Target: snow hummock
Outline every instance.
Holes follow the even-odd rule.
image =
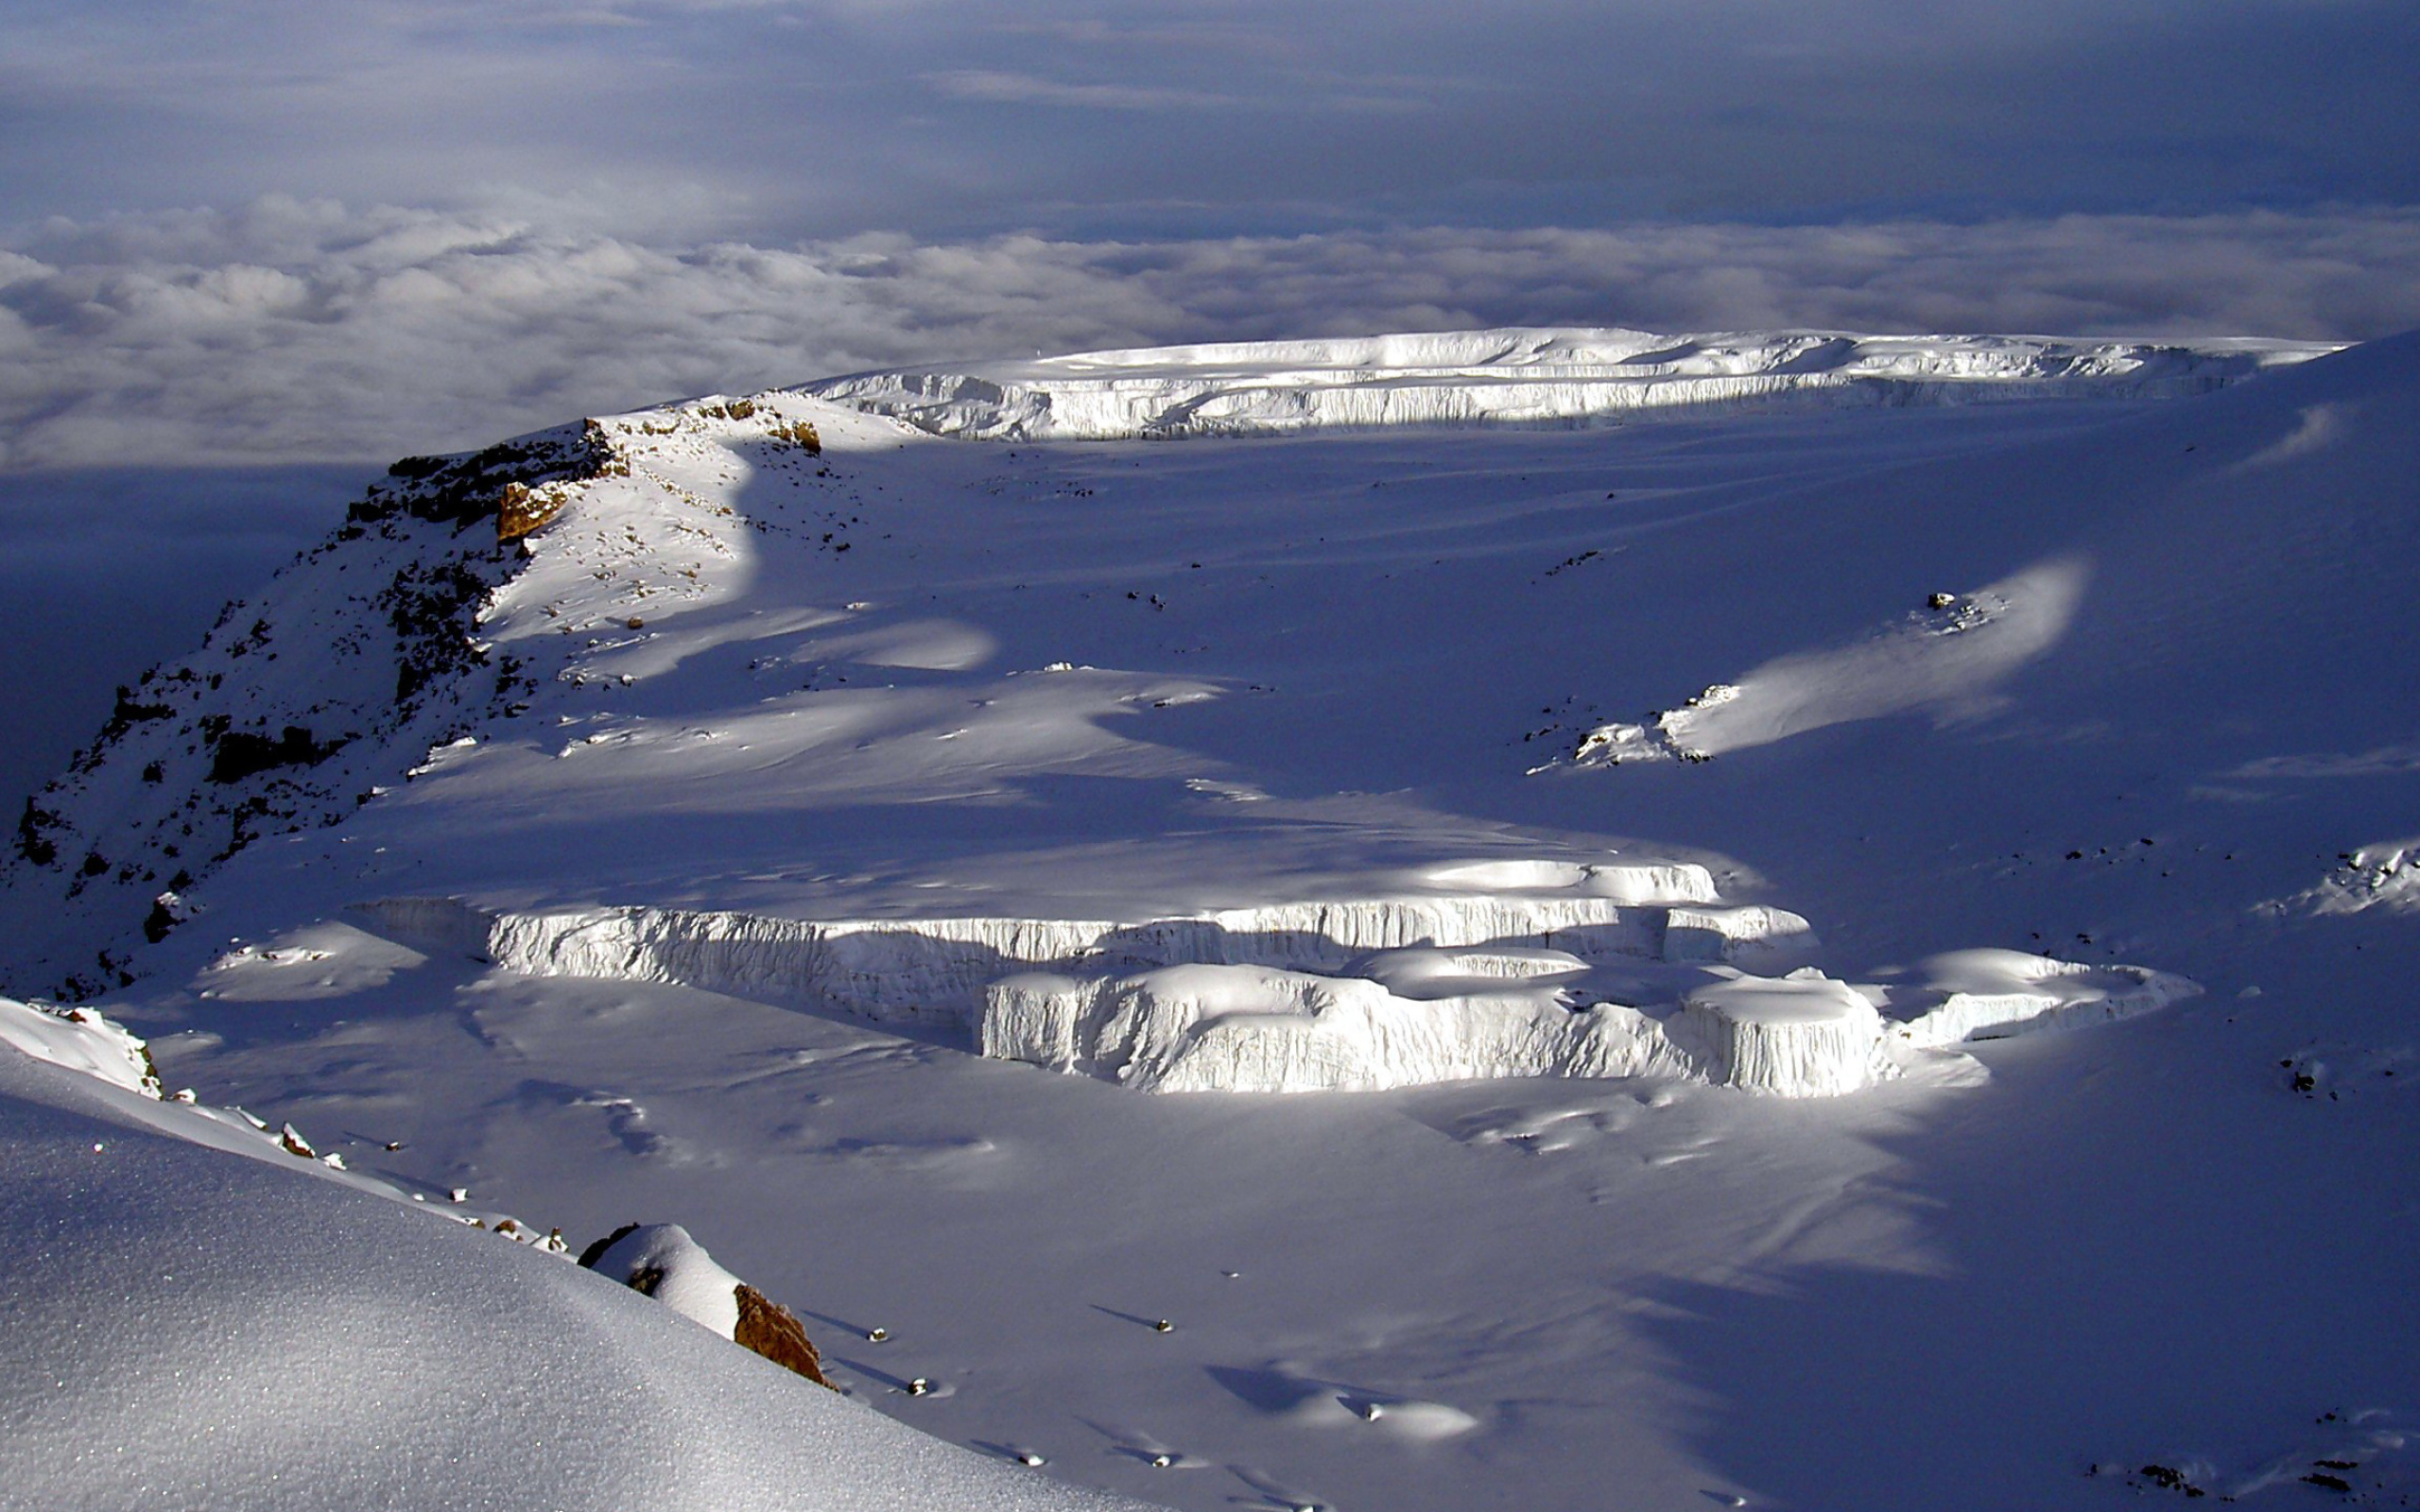
[[[1926,990],[1939,999],[1935,1006],[1893,1027],[1894,1037],[1915,1046],[1940,1046],[1970,1040],[2002,1038],[2039,1029],[2113,1022],[2159,1009],[2201,994],[2200,986],[2175,974],[2121,965],[2091,966],[2003,949],[1975,949],[1940,954],[1919,964]]]
[[[645,1275],[651,1284],[642,1290],[675,1312],[728,1339],[733,1336],[739,1319],[737,1294],[741,1280],[717,1263],[706,1250],[679,1224],[638,1225],[592,1259],[584,1258],[587,1267],[627,1284]]]

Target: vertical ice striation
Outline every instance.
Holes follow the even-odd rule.
[[[1856,1091],[1897,1073],[1881,1054],[1882,1023],[1876,1006],[1845,984],[1807,971],[1784,978],[1740,976],[1698,988],[1685,998],[1680,1030],[1699,1047],[1706,1079],[1724,1085],[1789,1096],[1824,1096]]]
[[[622,907],[497,916],[488,930],[487,953],[500,965],[533,974],[678,982],[717,991],[809,1002],[874,1019],[974,1023],[985,984],[1022,971],[1080,970],[1091,974],[1189,964],[1241,964],[1335,973],[1363,954],[1417,946],[1558,949],[1584,960],[1653,954],[1663,910],[1628,901],[1645,887],[1624,873],[1618,898],[1579,893],[1462,894],[1278,903],[1132,921],[998,918],[805,920],[728,912]],[[1686,892],[1711,891],[1702,868],[1674,868]]]

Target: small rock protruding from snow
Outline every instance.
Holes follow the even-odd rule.
[[[820,1354],[794,1314],[719,1265],[680,1225],[630,1225],[598,1240],[580,1255],[579,1263],[666,1304],[687,1318],[829,1389],[835,1385],[821,1370]]]

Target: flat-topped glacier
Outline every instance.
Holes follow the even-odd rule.
[[[1620,329],[1506,328],[1329,340],[1195,345],[1098,352],[1059,357],[856,374],[806,386],[813,396],[890,417],[937,435],[1028,440],[1238,435],[1333,429],[1487,424],[1573,426],[1654,409],[1791,403],[1834,406],[1943,404],[2044,398],[2167,398],[2209,391],[2262,369],[2334,351],[2325,344],[2242,340],[2173,343],[1971,335],[1869,335],[1818,332],[1664,335]]]

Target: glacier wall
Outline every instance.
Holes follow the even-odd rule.
[[[1799,403],[1828,407],[1932,405],[2051,398],[2169,398],[2208,391],[2273,365],[2321,354],[2330,346],[2235,341],[2191,345],[1998,336],[1868,336],[1828,333],[1668,335],[1615,330],[1512,329],[1316,342],[1279,342],[1145,349],[985,365],[981,369],[873,372],[824,380],[804,390],[940,435],[976,438],[1084,439],[1256,434],[1396,426],[1579,425],[1653,409]]]
[[[1606,1003],[1574,1012],[1540,990],[1513,990],[1419,1001],[1395,996],[1376,982],[1248,966],[1187,965],[1120,977],[1082,980],[1043,972],[1013,975],[988,986],[977,1036],[981,1054],[1109,1078],[1139,1091],[1294,1091],[1384,1089],[1445,1081],[1520,1076],[1690,1076],[1693,1059],[1666,1038],[1659,1023],[1632,1008]]]
[[[1739,976],[1701,987],[1685,998],[1678,1032],[1698,1050],[1697,1070],[1702,1078],[1718,1084],[1787,1096],[1838,1095],[1896,1074],[1896,1063],[1884,1054],[1881,1016],[1871,1002],[1846,984],[1808,971],[1779,979]]]
[[[497,915],[488,928],[486,954],[499,965],[533,974],[675,982],[730,994],[809,1002],[874,1019],[975,1025],[985,985],[1019,971],[1080,969],[1090,975],[1186,964],[1255,965],[1334,973],[1367,954],[1420,946],[1558,949],[1584,962],[1619,955],[1652,957],[1662,946],[1664,906],[1632,901],[1647,889],[1623,870],[1597,880],[1616,895],[1483,893],[1280,903],[1137,921],[996,918],[804,920],[737,913],[625,907]],[[1685,865],[1663,871],[1684,897],[1711,893],[1703,868]]]
[[[1845,1095],[1902,1076],[1910,1067],[1962,1040],[2105,1022],[2163,1006],[2199,990],[2184,979],[2134,968],[2098,969],[1989,951],[2044,984],[2031,990],[1927,992],[1938,1004],[1910,1021],[1887,1021],[1867,992],[1805,967],[1776,978],[1721,969],[1662,1018],[1616,1003],[1573,1004],[1552,985],[1498,987],[1413,998],[1368,976],[1337,977],[1253,966],[1191,965],[1114,976],[1018,973],[988,985],[977,1035],[981,1054],[1115,1081],[1136,1091],[1285,1092],[1390,1088],[1504,1077],[1660,1077],[1794,1098]]]
[[[1685,898],[1644,903],[1644,871],[1490,862],[1484,873],[1450,868],[1430,874],[1537,890],[1278,903],[1132,921],[992,917],[817,920],[638,905],[487,915],[451,899],[389,899],[354,909],[400,937],[431,945],[471,945],[502,968],[532,974],[659,983],[967,1031],[979,1053],[1154,1091],[1374,1090],[1497,1077],[1666,1077],[1787,1097],[1837,1096],[1873,1086],[1968,1040],[2109,1022],[2161,1008],[2201,990],[2186,979],[2130,966],[2091,967],[2010,951],[1968,951],[1930,958],[1916,984],[1864,988],[1803,967],[1759,975],[1734,962],[1782,962],[1813,940],[1803,918],[1769,905],[1716,905],[1703,870],[1673,868],[1663,880]],[[1653,1012],[1583,991],[1598,968],[1616,962],[1676,993]]]

